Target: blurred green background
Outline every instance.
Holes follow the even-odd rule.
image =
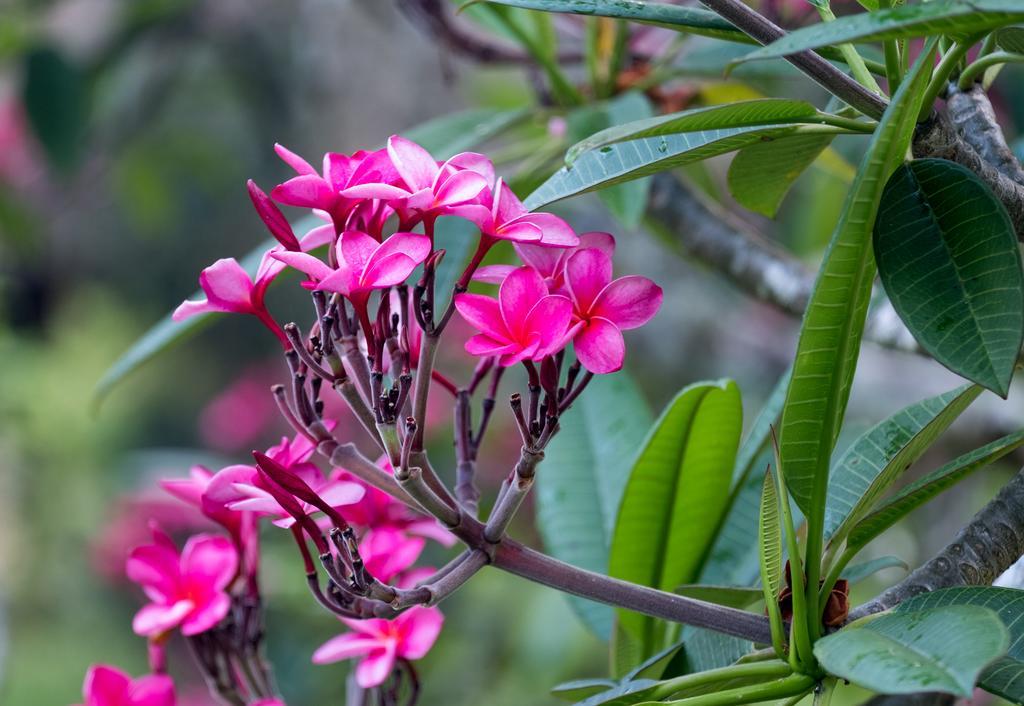
[[[107,661],[137,674],[145,670],[145,645],[129,628],[141,597],[119,574],[128,548],[146,537],[146,518],[154,516],[170,529],[188,528],[195,518],[155,489],[155,479],[183,474],[196,461],[215,467],[244,460],[248,449],[269,446],[284,432],[266,389],[284,373],[268,336],[250,319],[227,317],[131,376],[97,408],[92,393],[101,374],[136,337],[194,290],[199,270],[219,257],[240,256],[267,237],[244,192],[249,176],[268,189],[289,174],[271,148],[277,141],[306,156],[378,146],[391,134],[469,106],[529,106],[532,84],[522,72],[470,64],[434,44],[386,0],[66,0],[59,2],[8,0],[0,11],[0,703],[9,706],[74,703],[88,664]],[[796,322],[739,294],[719,278],[679,258],[669,243],[616,222],[595,197],[583,197],[560,210],[580,230],[612,230],[620,241],[619,268],[651,276],[666,288],[666,306],[649,328],[630,335],[627,366],[656,410],[680,387],[695,380],[729,375],[740,383],[749,420],[792,354]],[[437,647],[422,664],[425,704],[506,706],[555,703],[547,690],[560,681],[605,673],[608,649],[579,622],[558,594],[495,571],[485,571],[445,605],[447,624]],[[269,612],[268,647],[286,698],[292,705],[341,703],[346,667],[310,665],[312,650],[341,627],[310,601],[290,539],[269,532],[264,582]],[[830,233],[859,145],[855,139],[802,177],[776,224],[742,213],[739,217],[813,260]],[[854,398],[851,434],[908,403],[956,385],[954,377],[932,362],[869,348],[865,350]],[[887,535],[877,554],[898,554],[912,564],[942,546],[1020,462],[1013,458],[966,483]],[[955,426],[945,446],[919,465],[922,470],[1020,425],[1021,409],[1012,396],[1009,404],[987,399]],[[484,451],[485,498],[490,496],[511,459],[499,425]],[[713,74],[685,80],[685,88],[708,103],[765,86],[723,83]],[[175,643],[171,661],[185,705],[211,704],[193,678],[186,653]],[[730,208],[720,161],[684,175]],[[1003,90],[996,102],[1006,120],[1024,115],[1024,91]],[[441,408],[433,444],[448,454],[448,413]],[[862,597],[902,576],[895,568],[859,588]],[[526,512],[515,535],[540,545]],[[548,128],[540,112],[530,119],[534,137]],[[808,89],[783,78],[775,87]],[[1020,76],[1009,72],[1000,81],[1010,87]],[[429,562],[444,561],[444,553],[433,548]],[[523,186],[537,175],[519,172]],[[236,423],[242,407],[251,423]]]

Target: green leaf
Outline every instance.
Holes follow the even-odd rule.
[[[649,101],[642,93],[630,91],[606,103],[584,107],[570,113],[568,117],[568,130],[572,139],[581,139],[586,136],[602,130],[608,126],[646,118],[651,115],[652,109]],[[598,195],[609,210],[626,228],[636,227],[646,210],[650,186],[650,179],[642,179],[627,182],[599,191]]]
[[[770,218],[774,217],[794,182],[818,157],[831,143],[835,136],[809,134],[789,136],[772,142],[754,144],[740,150],[732,161],[728,173],[729,190],[737,201],[746,208]]]
[[[920,159],[896,169],[885,188],[873,237],[880,278],[898,314],[924,349],[947,368],[1005,397],[1024,336],[1024,277],[1014,227],[1003,205],[973,172],[953,162],[939,159]]]
[[[693,384],[681,391],[667,407],[653,427],[631,472],[618,514],[611,545],[609,572],[612,576],[644,585],[667,590],[696,581],[728,502],[730,484],[742,423],[742,408],[738,387],[731,381]],[[667,633],[665,626],[651,618],[627,611],[618,611],[618,620],[627,637],[639,645],[642,658],[665,646]]]
[[[1018,431],[963,455],[905,487],[854,525],[847,539],[849,546],[862,547],[914,510],[976,471],[996,461],[1024,444],[1024,431]]]
[[[767,98],[693,109],[661,116],[636,120],[622,124],[617,123],[578,142],[569,149],[566,156],[566,164],[573,164],[582,154],[610,145],[631,140],[713,129],[770,125],[805,123],[817,115],[817,110],[808,102],[796,100]]]
[[[617,681],[606,679],[582,679],[561,683],[551,689],[551,694],[560,699],[575,702],[606,691],[620,685]]]
[[[561,429],[546,449],[544,467],[552,471],[537,475],[537,524],[547,550],[552,556],[580,567],[607,574],[610,541],[620,501],[628,479],[628,470],[652,422],[652,415],[640,392],[627,374],[621,372],[615,375],[596,376],[570,412],[560,419]],[[609,640],[614,612],[610,607],[569,596],[571,605],[587,626],[603,639]]]
[[[745,609],[763,599],[762,591],[757,588],[733,586],[722,586],[702,584],[687,584],[676,587],[674,592],[680,595],[715,604],[734,608]]]
[[[896,613],[920,611],[945,606],[981,606],[996,612],[1009,633],[1009,645],[1006,656],[988,665],[982,672],[978,682],[981,687],[992,693],[1016,703],[1024,703],[1024,622],[1021,618],[1024,613],[1024,591],[1018,589],[991,587],[955,587],[925,593],[907,600],[895,609]]]
[[[634,0],[630,2],[607,2],[603,0],[485,0],[490,3],[547,12],[609,17],[655,25],[693,34],[747,43],[751,41],[731,24],[713,12],[697,8]]]
[[[510,128],[528,116],[530,111],[525,109],[507,110],[481,108],[462,111],[439,117],[411,128],[401,133],[407,138],[420,144],[430,151],[434,157],[440,160],[448,159],[458,153],[470,150]]]
[[[524,202],[527,208],[533,210],[569,197],[639,178],[736,150],[759,141],[773,139],[793,133],[797,127],[787,126],[755,126],[709,130],[628,141],[585,153],[574,163],[560,169],[530,195]]]
[[[55,49],[48,47],[39,47],[25,54],[23,99],[28,122],[53,165],[62,170],[68,170],[74,166],[81,152],[89,107],[88,85],[85,77],[80,70]]]
[[[874,134],[852,184],[819,273],[803,321],[781,425],[780,450],[788,488],[809,522],[811,539],[821,531],[828,483],[829,460],[840,430],[855,369],[875,271],[870,245],[870,236],[884,182],[903,159],[911,139],[930,74],[930,64],[935,43],[933,39],[900,86]]]
[[[844,578],[852,585],[856,584],[883,570],[891,568],[900,568],[909,571],[909,565],[897,556],[887,555],[869,561],[850,566],[843,571],[841,575]]]
[[[894,8],[845,16],[829,22],[815,24],[792,31],[780,39],[745,56],[739,62],[782,57],[810,49],[852,42],[868,42],[938,35],[947,35],[962,38],[1024,20],[1024,4],[1018,0],[936,0],[931,2],[906,5]]]
[[[759,529],[759,550],[762,586],[766,602],[774,601],[780,592],[782,577],[782,542],[779,506],[779,500],[773,476],[769,470],[765,474],[763,483]]]
[[[1015,26],[1017,27],[1006,27],[999,30],[995,33],[997,44],[1006,51],[1019,54],[1024,54],[1024,27]]]
[[[464,151],[510,127],[525,115],[525,111],[469,110],[438,118],[408,130],[403,133],[429,150],[438,158]],[[93,403],[98,406],[114,386],[140,367],[164,351],[200,330],[222,315],[218,313],[204,313],[180,322],[173,322],[169,314],[143,334],[131,347],[116,360],[97,383]],[[465,222],[454,218],[443,218],[438,221],[437,233],[439,246],[446,248],[447,254],[440,266],[437,278],[437,292],[452,291],[456,279],[464,267],[472,241],[467,235]],[[250,276],[254,275],[263,254],[277,242],[269,238],[241,259],[240,263]],[[323,223],[311,215],[294,223],[295,231],[304,232]],[[189,298],[196,299],[205,296],[200,289]]]
[[[842,539],[851,524],[857,522],[891,486],[935,441],[978,396],[982,390],[976,385],[967,385],[908,406],[867,431],[850,446],[833,469],[829,483],[824,529],[826,537],[832,537],[834,542]]]
[[[854,624],[817,642],[813,652],[823,668],[829,673],[865,688],[882,694],[901,694],[925,691],[937,691],[967,697],[972,696],[975,683],[982,669],[1006,652],[1009,642],[1008,632],[997,614],[991,609],[970,605],[954,605],[913,612],[900,612],[880,616],[861,624]]]

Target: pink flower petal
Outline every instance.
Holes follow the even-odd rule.
[[[611,233],[591,231],[580,235],[578,248],[581,249],[587,248],[596,249],[606,253],[610,257],[614,257],[616,242]]]
[[[464,152],[455,155],[444,163],[442,169],[447,169],[468,170],[476,173],[484,178],[488,186],[495,182],[495,173],[493,164],[489,158],[482,154],[469,152]]]
[[[378,289],[402,284],[416,268],[418,263],[407,255],[400,253],[394,253],[383,258],[375,259],[368,267],[360,279],[359,288],[366,290]]]
[[[355,483],[336,481],[319,490],[318,494],[325,503],[332,507],[339,507],[356,503],[362,499],[365,493],[365,488]]]
[[[514,248],[524,264],[534,267],[546,278],[554,278],[564,263],[565,256],[571,252],[564,248],[548,246],[539,244],[520,243],[516,242]]]
[[[333,224],[328,224],[311,229],[300,240],[300,246],[303,251],[310,251],[319,247],[332,243],[335,235]]]
[[[94,665],[88,670],[83,685],[83,697],[85,701],[85,706],[119,706],[124,700],[130,686],[131,679],[127,674],[115,668],[105,665]]]
[[[316,175],[316,170],[306,160],[279,144],[275,144],[274,148],[276,153],[280,158],[300,175]]]
[[[131,684],[127,698],[122,706],[175,706],[176,701],[173,681],[166,675],[151,674],[140,677]]]
[[[489,184],[480,174],[469,171],[459,171],[444,180],[435,193],[436,203],[443,205],[454,205],[466,202],[477,197]]]
[[[607,374],[621,369],[624,361],[625,347],[623,336],[618,327],[607,319],[596,317],[589,320],[576,336],[574,340],[574,346],[577,357],[582,365],[589,371],[596,374]]]
[[[194,608],[194,603],[190,600],[184,599],[170,605],[152,603],[145,606],[137,612],[133,620],[132,628],[136,634],[150,637],[158,635],[177,627]]]
[[[224,537],[207,535],[193,535],[186,543],[181,556],[182,575],[191,586],[202,585],[213,591],[220,591],[227,587],[238,571],[238,556],[234,545]]]
[[[251,313],[253,309],[251,298],[253,290],[253,284],[248,274],[233,258],[219,259],[201,272],[199,282],[208,299],[209,303],[219,308],[223,311],[231,311],[241,313]]]
[[[368,234],[360,231],[349,230],[341,234],[338,247],[339,259],[344,261],[348,268],[355,272],[362,272],[381,243]]]
[[[500,286],[499,297],[501,312],[505,325],[512,338],[517,340],[529,330],[525,328],[526,319],[530,312],[539,301],[547,295],[547,289],[542,276],[534,269],[530,267],[522,267],[510,273]]]
[[[491,338],[500,341],[508,342],[510,337],[498,301],[480,294],[464,293],[455,296],[455,306],[460,315],[472,326]]]
[[[308,275],[315,280],[322,281],[331,276],[335,271],[322,261],[314,256],[304,252],[282,251],[272,253],[273,258],[294,268]]]
[[[500,284],[516,267],[512,265],[507,265],[498,264],[494,265],[487,265],[477,268],[472,278],[473,280],[490,284]]]
[[[408,198],[412,192],[397,186],[379,183],[363,183],[343,189],[340,193],[341,196],[351,199],[367,199],[396,200]]]
[[[224,468],[217,472],[210,480],[202,496],[204,505],[208,504],[213,507],[223,507],[232,502],[248,497],[239,491],[235,485],[240,484],[251,485],[257,475],[255,467],[246,465],[232,465]]]
[[[181,583],[179,559],[176,550],[153,544],[136,547],[130,554],[125,567],[126,575],[130,580],[146,589],[151,597],[159,596],[163,600],[171,600],[176,594]]]
[[[172,315],[172,320],[176,322],[183,321],[195,315],[210,313],[221,313],[222,309],[212,304],[207,299],[195,301],[187,300],[181,303],[175,310]]]
[[[496,224],[505,224],[527,213],[526,209],[508,185],[500,177],[495,186],[492,209]]]
[[[626,330],[638,327],[648,322],[659,310],[663,297],[663,290],[648,278],[636,275],[630,275],[618,279],[610,283],[598,296],[591,310],[592,314],[606,318],[614,323],[621,329]]]
[[[605,253],[595,249],[584,249],[578,251],[568,258],[566,265],[566,282],[576,305],[576,310],[581,316],[585,316],[590,310],[599,293],[612,281],[612,262],[610,257]]]
[[[542,342],[555,342],[562,339],[572,319],[572,303],[568,298],[560,295],[548,295],[541,298],[530,311],[524,323],[524,329],[531,334],[537,334]]]
[[[464,347],[467,353],[477,356],[488,357],[498,355],[507,355],[521,350],[521,345],[514,342],[498,341],[484,334],[477,334],[468,339]]]
[[[439,170],[437,162],[426,150],[417,144],[405,138],[395,135],[388,140],[387,147],[388,153],[395,168],[401,176],[409,190],[414,192],[431,187]]]
[[[394,667],[396,646],[393,641],[388,641],[373,651],[359,663],[356,669],[356,680],[360,687],[366,689],[378,686],[386,680]]]
[[[398,656],[412,660],[420,659],[425,656],[435,642],[442,629],[444,618],[440,610],[430,607],[414,607],[397,617],[396,622],[400,625],[405,637],[399,646]]]
[[[367,654],[379,646],[379,640],[355,633],[345,633],[332,638],[320,646],[313,654],[312,659],[313,664],[327,664]]]
[[[360,160],[338,153],[325,153],[323,160],[323,177],[336,191],[346,186],[353,172],[358,165]]]
[[[528,223],[540,229],[542,233],[542,242],[547,245],[563,247],[574,247],[579,245],[579,239],[575,232],[566,221],[550,213],[529,213],[514,220],[517,226]]]
[[[538,226],[532,223],[526,221],[516,220],[499,226],[493,234],[495,237],[519,243],[532,243],[536,244],[542,241],[544,234],[542,229]]]
[[[214,627],[226,617],[231,607],[231,598],[225,593],[221,592],[214,595],[203,604],[195,607],[187,616],[181,625],[181,633],[186,636],[196,635]]]
[[[336,200],[336,193],[322,177],[314,174],[295,177],[275,187],[270,194],[273,199],[284,204],[298,207],[330,209]]]

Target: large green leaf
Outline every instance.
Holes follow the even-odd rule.
[[[924,349],[949,369],[1005,397],[1024,336],[1024,278],[1015,230],[1004,206],[973,172],[953,162],[939,159],[920,159],[898,168],[886,185],[875,228],[874,246],[880,277],[896,311]]]
[[[762,588],[766,602],[775,600],[780,594],[782,575],[782,540],[778,494],[775,481],[769,470],[764,476],[759,527],[759,548]]]
[[[438,157],[449,156],[468,149],[508,128],[524,115],[524,111],[470,110],[435,119],[404,132],[405,136],[418,142]],[[98,405],[112,388],[127,376],[168,348],[190,336],[222,315],[218,313],[206,313],[190,317],[186,321],[174,322],[168,314],[143,334],[132,346],[113,363],[97,384],[94,401]],[[448,250],[437,276],[438,292],[450,291],[468,256],[472,241],[467,237],[448,237],[445,232],[463,227],[457,219],[447,218],[438,222],[439,243]],[[268,239],[241,259],[240,263],[252,277],[264,252],[276,243]],[[313,217],[305,217],[295,223],[295,230],[302,232],[322,223]],[[190,298],[195,299],[205,296],[198,290]]]
[[[814,647],[814,654],[823,668],[829,673],[876,692],[887,694],[900,694],[924,691],[937,691],[970,698],[979,674],[989,663],[1006,653],[1009,642],[1008,632],[994,610],[973,605],[951,605],[928,609],[884,615],[861,624],[856,623],[839,632],[819,640]]]
[[[834,541],[844,536],[843,527],[860,519],[891,486],[934,442],[977,397],[983,391],[977,385],[967,385],[954,390],[922,401],[906,407],[866,432],[849,447],[832,471],[829,483],[824,529],[826,536],[832,536]]]
[[[780,39],[745,56],[741,61],[759,60],[787,56],[801,51],[850,42],[864,42],[938,35],[965,37],[1024,20],[1024,4],[1018,0],[936,0],[934,1],[845,16],[829,22],[816,24],[801,28],[787,34]]]
[[[847,540],[850,546],[862,547],[915,509],[962,480],[974,472],[996,461],[1024,444],[1024,431],[1019,431],[1001,438],[961,456],[905,487],[855,524],[850,531]]]
[[[739,203],[749,209],[770,218],[775,216],[786,195],[796,180],[821,154],[831,143],[835,136],[809,134],[792,136],[766,143],[757,143],[741,149],[732,161],[728,173],[728,184],[730,192]]]
[[[696,581],[728,503],[731,478],[742,425],[742,407],[738,387],[731,381],[693,384],[679,393],[657,420],[634,465],[619,510],[611,545],[608,573],[618,578],[665,590]],[[618,617],[623,638],[639,646],[640,658],[664,648],[667,634],[664,624],[635,613],[619,610]]]
[[[712,129],[801,123],[810,121],[818,112],[810,103],[797,100],[766,98],[693,109],[656,117],[635,120],[621,124],[617,123],[574,144],[567,152],[566,162],[571,164],[583,153],[625,141]]]
[[[754,126],[708,130],[636,140],[620,143],[582,154],[575,162],[560,169],[530,195],[525,201],[526,207],[533,210],[569,197],[646,176],[736,150],[758,141],[774,139],[795,132],[797,126]]]
[[[627,482],[632,462],[652,423],[652,415],[642,396],[628,375],[622,372],[615,375],[595,377],[571,411],[560,419],[561,429],[546,449],[543,470],[537,477],[537,523],[547,551],[555,557],[575,565],[601,573],[607,573],[610,540],[622,494]],[[577,613],[597,635],[606,640],[610,637],[613,613],[610,607],[570,596],[570,602]]]
[[[929,77],[934,44],[933,40],[908,74],[891,101],[869,145],[852,184],[819,273],[803,321],[790,384],[782,416],[780,450],[789,491],[810,522],[809,538],[814,539],[823,526],[830,457],[840,430],[855,369],[875,271],[870,245],[870,236],[885,181],[903,159],[911,139]]]
[[[607,2],[603,0],[485,0],[491,3],[547,12],[609,17],[665,27],[694,34],[748,43],[752,41],[731,24],[713,12],[703,9],[637,0],[626,2]]]
[[[1015,26],[1001,29],[995,33],[997,44],[1003,49],[1009,52],[1020,54],[1024,54],[1024,27]]]
[[[605,103],[586,106],[570,113],[567,121],[570,138],[577,140],[602,131],[610,125],[627,124],[649,117],[652,112],[651,103],[642,93],[631,91]],[[598,195],[609,210],[625,227],[632,228],[637,225],[646,210],[650,186],[650,179],[642,179],[627,182],[599,191]]]
[[[981,687],[992,693],[1016,703],[1024,703],[1024,610],[1024,591],[1016,589],[991,587],[956,587],[926,593],[907,600],[895,609],[896,613],[920,611],[945,606],[981,606],[996,612],[1009,633],[1009,646],[1005,656],[988,665],[982,672],[978,682]]]

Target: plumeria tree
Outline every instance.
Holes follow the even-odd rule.
[[[1024,230],[1024,170],[1003,136],[987,94],[1005,64],[1024,60],[1024,4],[1015,0],[869,2],[834,13],[827,0],[750,5],[734,0],[702,0],[705,8],[631,0],[496,0],[469,4],[460,17],[439,0],[401,3],[440,43],[477,61],[524,64],[535,81],[537,106],[498,115],[455,115],[421,132],[454,136],[433,153],[408,134],[356,154],[325,153],[321,169],[279,144],[276,153],[296,174],[267,192],[249,181],[250,200],[272,238],[244,261],[221,259],[201,272],[200,289],[114,366],[105,388],[176,338],[220,312],[248,314],[265,327],[282,352],[282,383],[269,390],[294,436],[238,465],[164,480],[164,490],[196,508],[223,531],[191,536],[181,549],[160,529],[127,560],[126,573],[147,597],[131,627],[148,641],[152,674],[134,680],[112,667],[95,666],[84,681],[87,706],[172,704],[164,645],[180,631],[212,693],[228,705],[281,703],[264,645],[259,543],[263,532],[290,532],[313,599],[343,631],[309,656],[316,665],[357,659],[346,691],[349,705],[415,702],[421,679],[414,664],[444,635],[441,603],[480,571],[499,569],[569,594],[583,621],[612,644],[611,676],[559,685],[558,694],[586,706],[667,703],[692,706],[829,699],[849,682],[891,699],[941,702],[982,690],[1024,703],[1024,591],[990,584],[1024,554],[1024,475],[1017,475],[941,552],[872,600],[852,607],[850,584],[891,563],[854,563],[864,548],[910,512],[1024,444],[1024,431],[993,440],[907,483],[900,480],[985,389],[1007,398],[1024,336],[1024,281],[1017,238]],[[647,276],[616,273],[615,252],[624,243],[607,232],[581,233],[546,207],[591,190],[626,224],[641,219],[750,293],[804,319],[791,366],[744,437],[739,389],[731,380],[691,383],[647,429],[625,374],[629,336],[672,303]],[[799,174],[846,138],[860,158],[816,277],[796,259],[736,225],[670,171],[735,151],[727,179],[736,203],[770,218]],[[929,356],[965,379],[966,384],[893,413],[836,453],[863,339]],[[689,106],[685,50],[698,38],[711,38],[718,73],[782,59],[831,95],[819,105],[780,95]],[[482,498],[476,479],[479,453],[496,414],[506,416],[517,449],[495,498]],[[538,518],[546,553],[508,537],[509,525],[538,481],[551,487]],[[432,459],[424,437],[440,397],[454,422],[454,462],[445,468]],[[267,297],[277,280],[309,299],[309,314],[297,323],[278,320]],[[461,350],[473,371],[459,377],[437,365],[442,344]],[[460,550],[439,569],[416,565],[428,541]],[[467,143],[504,139],[508,174]],[[340,398],[361,434],[346,436],[324,402]]]

